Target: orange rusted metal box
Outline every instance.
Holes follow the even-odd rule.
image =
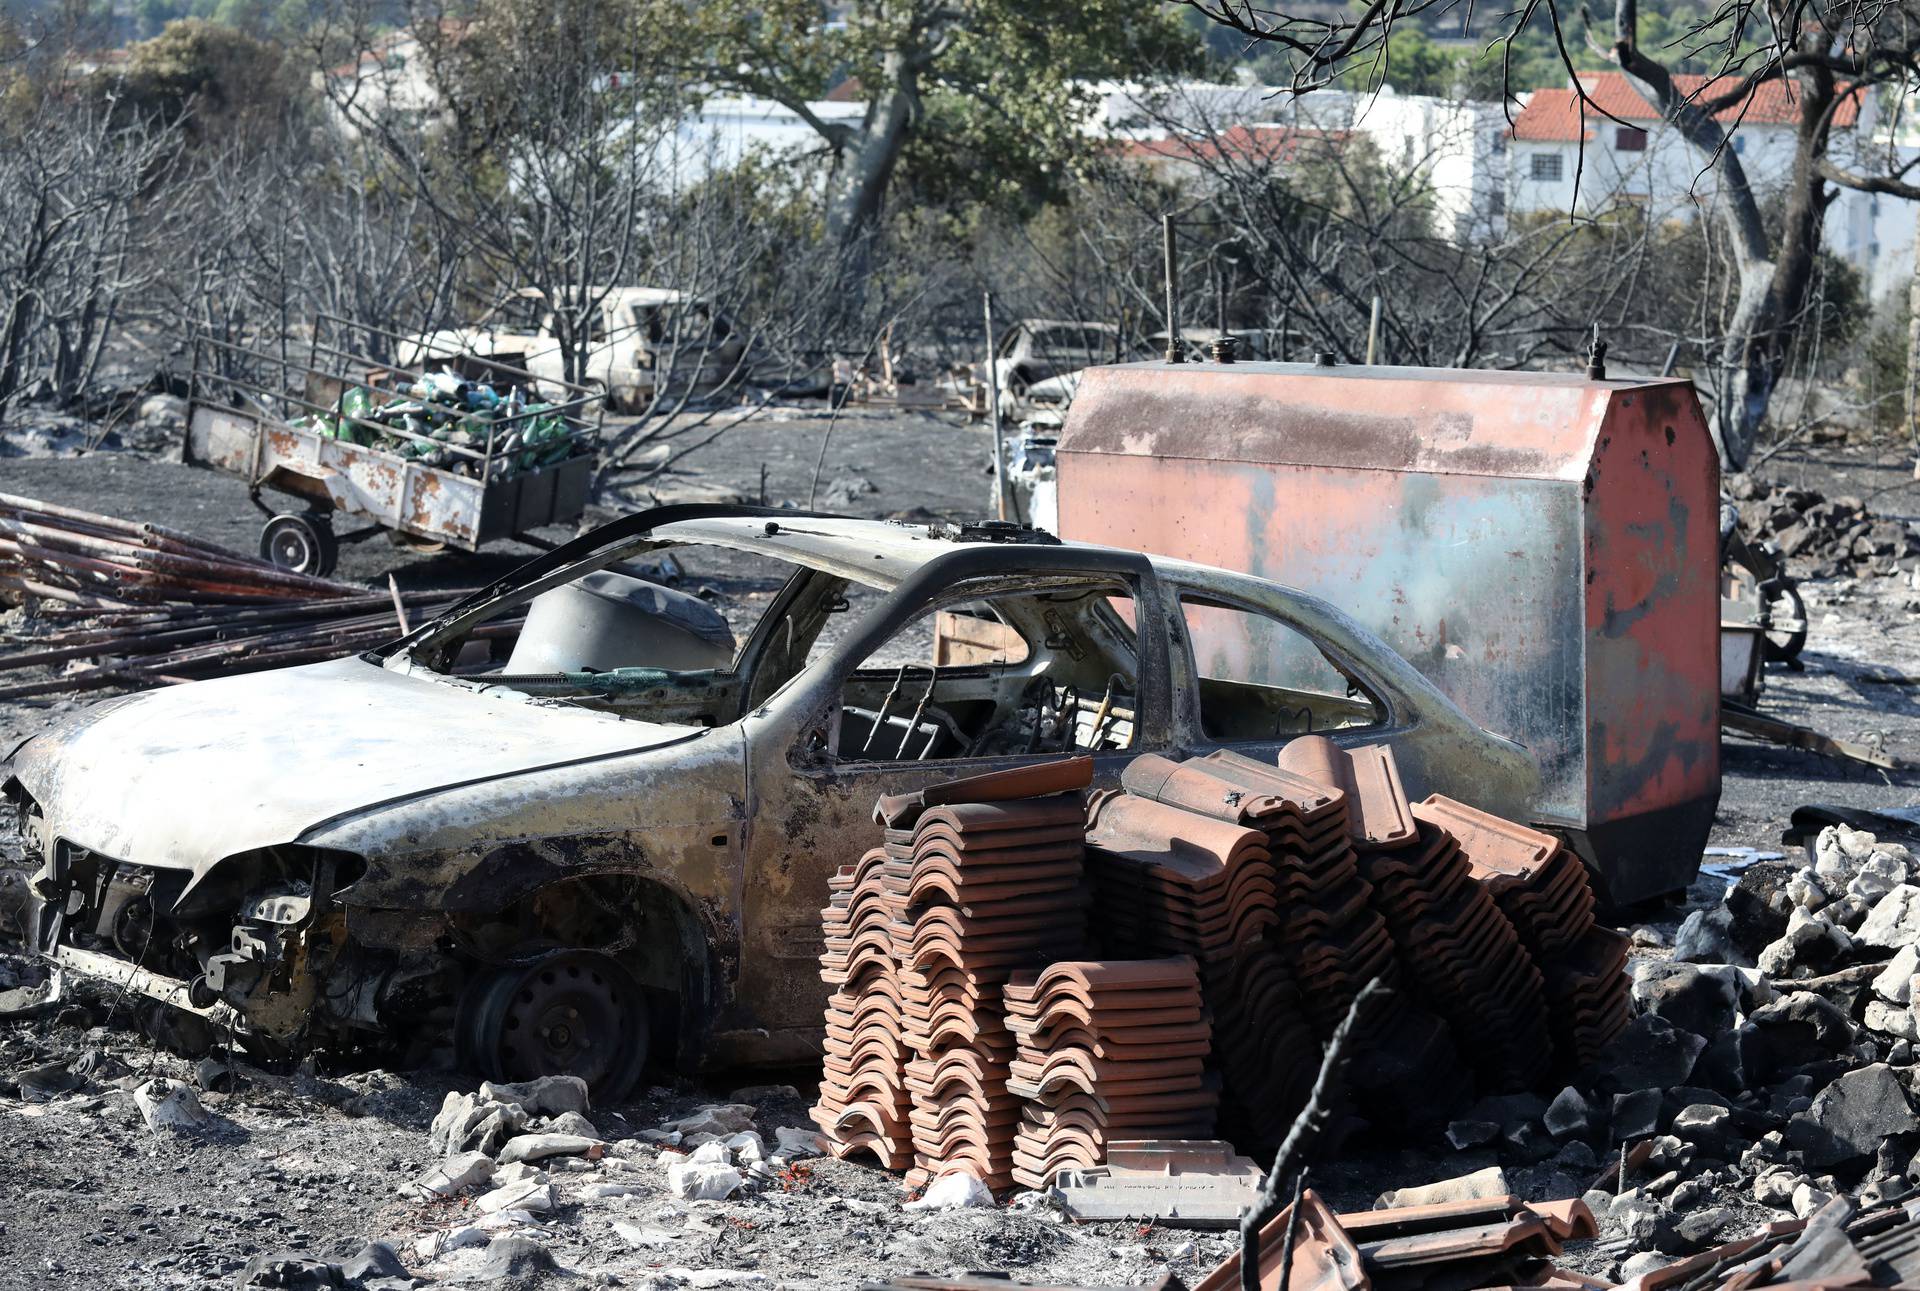
[[[1057,450],[1061,534],[1248,571],[1320,595],[1355,616],[1408,658],[1481,725],[1526,745],[1543,769],[1533,822],[1564,833],[1614,901],[1632,901],[1685,886],[1695,874],[1719,796],[1718,460],[1694,393],[1686,381],[1589,380],[1575,375],[1381,367],[1148,363],[1093,369],[1084,374]]]

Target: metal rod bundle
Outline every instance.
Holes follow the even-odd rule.
[[[33,598],[36,617],[60,626],[0,655],[0,672],[65,667],[58,675],[0,686],[0,700],[109,687],[144,687],[341,657],[371,649],[401,634],[400,622],[424,623],[468,593],[465,589],[400,594],[298,574],[174,530],[0,494],[0,599]],[[517,635],[519,619],[483,625],[471,634],[476,640]]]

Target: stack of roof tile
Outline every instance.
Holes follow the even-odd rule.
[[[1554,1057],[1543,978],[1510,922],[1485,886],[1477,883],[1455,840],[1445,828],[1417,820],[1406,798],[1391,748],[1380,744],[1345,751],[1322,737],[1304,737],[1287,745],[1281,760],[1319,783],[1346,787],[1353,804],[1358,863],[1398,948],[1408,987],[1453,1029],[1457,1049],[1473,1067],[1483,1090],[1514,1090],[1532,1087],[1546,1077]]]
[[[1193,958],[1214,1025],[1215,1053],[1237,1108],[1251,1131],[1263,1140],[1276,1139],[1304,1103],[1319,1063],[1319,1041],[1308,1022],[1299,992],[1279,950],[1262,935],[1278,923],[1274,872],[1263,832],[1145,797],[1108,793],[1096,796],[1089,814],[1087,844],[1097,926],[1108,949]]]
[[[1078,953],[1085,936],[1085,897],[1082,882],[1084,787],[1091,779],[1091,760],[1074,761],[950,782],[913,795],[880,800],[875,817],[887,827],[880,880],[900,986],[912,1160],[907,1180],[916,1187],[953,1170],[969,1171],[992,1188],[1011,1186],[1020,1099],[1005,1088],[1016,1045],[1006,1026],[1001,988],[1014,972]]]
[[[1277,925],[1271,938],[1304,991],[1309,1016],[1323,1040],[1337,1026],[1360,989],[1377,976],[1393,982],[1396,972],[1393,942],[1382,919],[1371,909],[1369,887],[1359,873],[1350,840],[1347,797],[1339,790],[1225,750],[1182,764],[1149,754],[1132,761],[1122,779],[1131,793],[1261,831],[1265,835],[1275,882]]]
[[[829,880],[830,904],[822,911],[826,948],[822,958],[822,978],[835,988],[827,1003],[825,1055],[819,1101],[811,1113],[835,1156],[870,1153],[887,1169],[906,1169],[911,1160],[908,1126],[909,1101],[904,1070],[907,1053],[903,1040],[903,994],[893,955],[892,916],[880,881],[887,854],[877,848],[865,854],[857,865],[844,866]]]
[[[1203,1070],[1212,1045],[1195,960],[1184,957],[1135,961],[1056,962],[1040,972],[1016,973],[1005,986],[1006,1021],[1019,1044],[1006,1086],[1025,1101],[1014,1148],[1014,1179],[1027,1187],[1043,1187],[1063,1168],[1089,1168],[1104,1162],[1109,1139],[1140,1140],[1207,1138],[1212,1132],[1217,1097]]]
[[[1625,974],[1628,939],[1595,922],[1593,893],[1581,863],[1557,838],[1435,794],[1413,808],[1421,823],[1444,829],[1456,840],[1473,875],[1505,913],[1544,978],[1556,1056],[1563,1071],[1576,1069],[1597,1061],[1604,1046],[1630,1023],[1630,984]]]

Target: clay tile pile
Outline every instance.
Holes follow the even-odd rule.
[[[1015,973],[1004,987],[1006,1023],[1018,1042],[1006,1089],[1025,1101],[1015,1139],[1013,1177],[1025,1187],[1044,1187],[1062,1168],[1089,1168],[1104,1162],[1108,1140],[1172,1140],[1210,1137],[1218,1097],[1204,1075],[1211,1044],[1195,960],[1179,957],[1136,961],[1057,962],[1038,972]]]
[[[1597,1230],[1591,1210],[1580,1200],[1528,1204],[1512,1196],[1335,1215],[1311,1188],[1301,1194],[1299,1223],[1294,1224],[1290,1206],[1263,1227],[1258,1240],[1260,1287],[1274,1291],[1281,1285],[1285,1232],[1292,1226],[1294,1240],[1285,1283],[1295,1291],[1394,1291],[1419,1287],[1594,1286],[1590,1279],[1548,1264],[1568,1240],[1593,1237]],[[1241,1264],[1236,1251],[1200,1281],[1194,1291],[1237,1291]]]
[[[811,1113],[836,1157],[868,1152],[886,1169],[905,1169],[912,1161],[908,1130],[909,1097],[905,1086],[902,991],[892,951],[891,916],[879,878],[888,855],[877,848],[865,854],[857,865],[844,866],[829,880],[830,904],[823,912],[826,949],[822,957],[822,978],[835,988],[827,1003],[825,1053],[819,1100]]]
[[[1189,956],[1196,962],[1205,1000],[1215,1022],[1216,1056],[1239,1111],[1252,1132],[1264,1140],[1276,1140],[1305,1101],[1318,1065],[1319,1042],[1306,1018],[1296,985],[1279,952],[1262,934],[1278,922],[1275,879],[1263,832],[1138,795],[1097,794],[1089,815],[1087,843],[1097,925],[1108,948],[1133,947],[1136,953]]]
[[[1359,866],[1408,968],[1404,979],[1425,1005],[1446,1019],[1484,1090],[1515,1090],[1534,1087],[1548,1076],[1554,1056],[1543,977],[1489,889],[1477,882],[1454,837],[1445,828],[1418,820],[1404,793],[1391,748],[1382,744],[1344,751],[1322,737],[1304,737],[1289,744],[1282,757],[1317,782],[1344,785],[1362,809],[1353,814]]]
[[[966,1170],[994,1189],[1011,1185],[1021,1100],[1006,1087],[1017,1044],[1006,1025],[1001,988],[1014,973],[1078,951],[1084,939],[1085,897],[1081,885],[1086,788],[1092,761],[1082,758],[939,784],[913,794],[886,796],[876,804],[875,821],[885,827],[885,846],[835,878],[833,902],[824,913],[829,981],[841,986],[828,1013],[828,1066],[815,1116],[837,1154],[866,1149],[917,1186],[951,1170]],[[902,1093],[871,1113],[854,1096],[888,1084],[889,1075]],[[859,1049],[841,1028],[856,1019],[868,1019],[870,1043]],[[880,1033],[891,1029],[891,1050]]]
[[[1580,862],[1558,839],[1436,794],[1413,808],[1422,824],[1444,829],[1456,840],[1475,879],[1490,892],[1544,976],[1550,1023],[1561,1068],[1571,1071],[1597,1061],[1604,1046],[1630,1023],[1630,984],[1625,974],[1629,940],[1595,922],[1593,893]]]

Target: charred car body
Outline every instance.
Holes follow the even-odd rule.
[[[434,622],[369,656],[192,684],[106,701],[14,750],[0,777],[33,869],[30,930],[42,955],[289,1046],[396,1035],[425,1045],[451,1035],[470,1064],[497,1078],[572,1071],[616,1097],[649,1061],[683,1068],[814,1059],[825,992],[816,965],[827,876],[874,842],[873,800],[944,778],[1087,752],[1107,785],[1137,752],[1187,753],[1225,746],[1264,758],[1309,730],[1348,744],[1392,740],[1410,791],[1453,793],[1523,819],[1538,775],[1523,749],[1474,725],[1414,669],[1333,606],[1259,578],[996,526],[930,527],[733,507],[671,507],[627,517],[536,559]],[[663,548],[702,547],[776,562],[787,575],[733,651],[640,665],[602,658],[606,623],[578,659],[544,654],[540,672],[489,660],[473,629],[543,596],[605,585],[620,563]]]

